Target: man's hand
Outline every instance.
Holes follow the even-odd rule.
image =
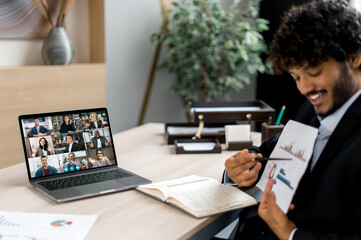
[[[225,165],[227,172],[228,176],[239,186],[244,186],[242,187],[251,186],[257,181],[259,172],[262,166],[261,163],[253,160],[257,157],[262,157],[262,155],[260,154],[249,153],[248,149],[245,149],[226,160]],[[250,170],[248,169],[253,168]]]
[[[277,236],[280,240],[288,240],[291,233],[296,227],[294,223],[288,219],[288,218],[279,207],[276,203],[275,193],[271,190],[274,183],[274,179],[270,179],[267,184],[263,193],[260,204],[258,209],[258,213],[260,217],[264,220],[271,229]],[[290,209],[294,209],[294,205],[291,205]]]

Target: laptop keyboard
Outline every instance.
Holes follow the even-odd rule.
[[[60,189],[77,186],[94,183],[112,180],[128,177],[132,175],[124,171],[118,169],[114,170],[106,171],[94,173],[75,176],[65,178],[50,180],[48,181],[38,182],[38,184],[49,190],[55,190]]]

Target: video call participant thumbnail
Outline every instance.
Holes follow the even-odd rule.
[[[88,159],[89,161],[92,165],[92,167],[98,167],[103,166],[112,165],[111,161],[107,158],[109,157],[104,156],[104,153],[102,149],[98,149],[97,151],[96,149],[96,159],[94,159],[90,157]]]
[[[101,120],[100,120],[95,112],[91,113],[91,120],[89,128],[102,128],[103,126],[103,124]]]
[[[33,145],[32,148],[33,153],[33,157],[45,156],[53,154],[51,147],[47,140],[43,137],[39,139],[39,145],[38,149],[37,147]]]
[[[99,148],[108,147],[109,145],[109,143],[105,136],[100,136],[99,130],[94,132],[95,136],[91,139],[92,144],[91,147],[94,148]]]
[[[39,120],[36,118],[34,118],[34,123],[35,125],[30,131],[27,135],[29,137],[36,137],[48,135],[52,132],[45,127],[40,125]]]
[[[49,176],[50,175],[57,174],[58,172],[56,168],[52,166],[48,165],[48,157],[46,156],[42,156],[41,159],[42,168],[41,166],[36,172],[35,177]]]
[[[69,115],[65,115],[63,118],[63,123],[61,125],[59,132],[62,133],[75,132],[75,127],[71,120]]]
[[[70,152],[67,157],[66,161],[63,167],[68,169],[66,171],[70,170],[71,171],[77,170],[84,169],[88,168],[88,164],[86,160],[87,159],[77,159],[74,153],[72,152]]]
[[[66,137],[67,141],[66,148],[65,147],[65,152],[73,152],[78,151],[85,150],[85,148],[82,144],[74,142],[73,140],[73,136],[70,134],[69,133]]]

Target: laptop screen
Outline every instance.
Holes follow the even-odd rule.
[[[60,174],[73,174],[80,171],[86,171],[90,169],[99,168],[117,164],[113,143],[108,114],[106,108],[91,109],[48,113],[25,115],[19,116],[19,120],[25,156],[30,179],[39,178]]]

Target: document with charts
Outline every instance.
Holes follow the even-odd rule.
[[[248,206],[254,205],[257,203],[254,198],[235,187],[222,184],[215,179],[202,177],[193,175],[172,180],[139,186],[137,189],[142,192],[164,202],[172,205],[198,218],[209,216],[215,214],[232,210]]]
[[[264,171],[259,181],[256,186],[262,190],[264,190],[267,183],[270,178],[274,179],[275,183],[272,189],[275,193],[277,205],[286,213],[291,203],[294,194],[302,177],[306,170],[312,155],[315,142],[318,133],[318,129],[290,120],[285,126],[279,139],[270,157],[287,158],[291,158],[291,161],[268,161]]]
[[[0,211],[0,239],[26,239],[39,240],[61,240],[65,239],[80,240],[84,239],[94,224],[98,216],[96,215],[79,215],[57,214],[35,213]]]

